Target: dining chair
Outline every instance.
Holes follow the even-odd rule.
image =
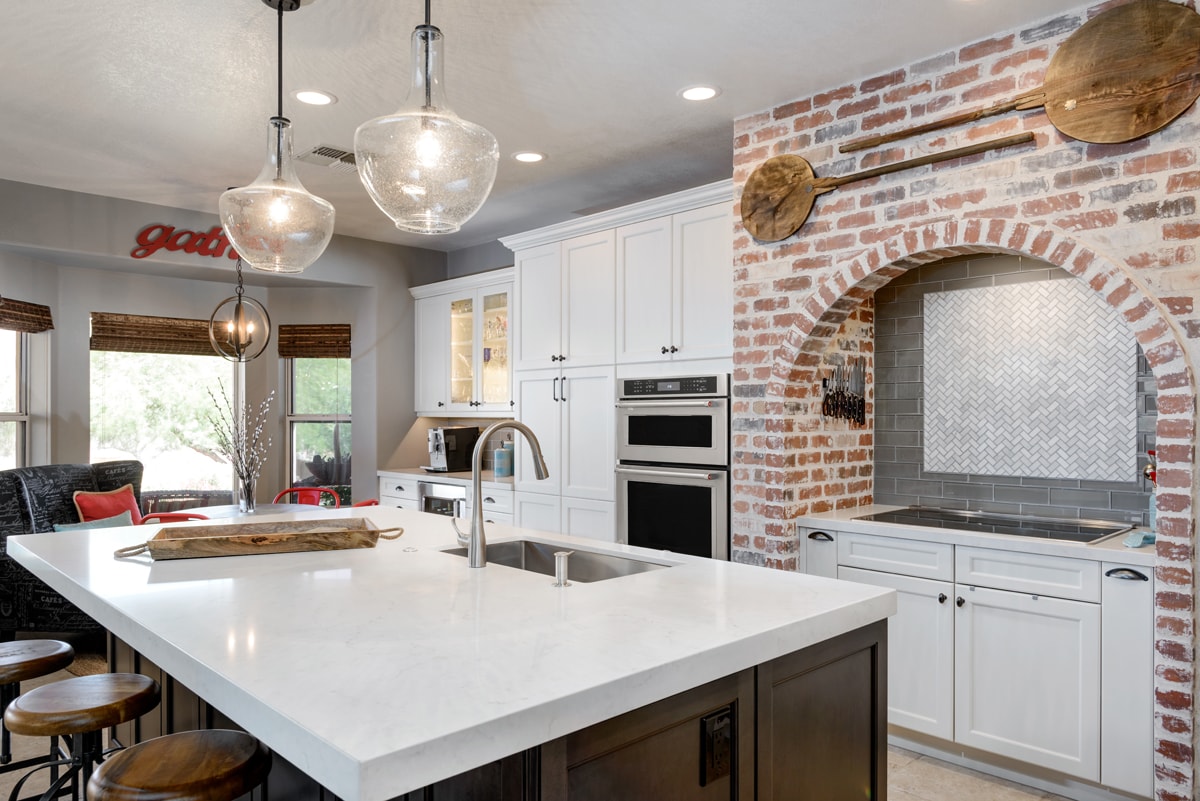
[[[206,515],[193,512],[152,512],[142,517],[138,524],[157,523],[165,523],[195,520],[205,520],[209,519]]]
[[[332,500],[332,508],[340,508],[340,498],[335,491],[326,487],[292,487],[279,492],[275,497],[273,503],[279,503],[290,495],[294,495],[296,503],[312,505],[321,505],[322,497],[327,494]]]
[[[379,506],[379,499],[369,499],[352,504],[352,507],[360,507]]]

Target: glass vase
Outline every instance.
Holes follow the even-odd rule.
[[[255,501],[256,477],[252,476],[240,479],[239,483],[238,504],[240,512],[246,514],[253,514],[255,511]]]

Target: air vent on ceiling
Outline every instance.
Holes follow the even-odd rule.
[[[341,171],[356,172],[356,162],[354,153],[336,147],[325,145],[318,145],[307,152],[297,157],[299,161],[320,166],[324,166]]]

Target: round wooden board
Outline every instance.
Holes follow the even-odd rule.
[[[793,155],[779,155],[771,158],[759,165],[746,182],[741,199],[741,214],[744,227],[757,240],[767,242],[782,241],[799,229],[811,211],[816,195],[813,191],[814,173],[810,164],[801,157]]]
[[[1166,0],[1136,0],[1093,17],[1066,40],[1053,57],[1044,80],[1046,114],[1054,126],[1067,136],[1090,143],[1117,143],[1130,141],[1161,129],[1189,108],[1200,93],[1200,15],[1189,7]]]

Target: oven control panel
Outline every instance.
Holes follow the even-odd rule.
[[[728,396],[728,377],[724,375],[627,379],[622,380],[621,397],[626,398],[696,396]]]

